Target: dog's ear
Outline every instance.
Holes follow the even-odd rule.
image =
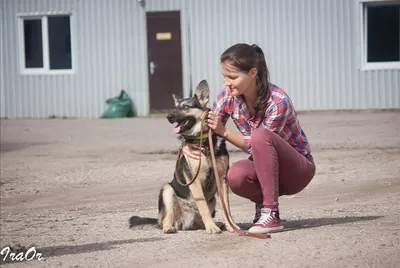
[[[172,94],[172,96],[174,100],[175,106],[177,106],[177,105],[181,99],[182,98],[174,94]]]
[[[204,107],[206,107],[208,103],[209,99],[210,91],[209,93],[209,88],[208,84],[206,80],[202,80],[197,87],[195,93],[195,95],[200,104]]]

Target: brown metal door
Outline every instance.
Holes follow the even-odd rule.
[[[173,104],[172,93],[183,96],[182,67],[181,38],[180,11],[173,11],[171,12],[147,12],[146,16],[147,24],[148,67],[150,102],[150,112],[165,112],[173,108]]]

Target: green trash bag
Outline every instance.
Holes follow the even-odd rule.
[[[123,90],[122,89],[118,97],[114,97],[107,100],[105,101],[108,105],[107,109],[104,112],[101,116],[101,118],[115,118],[134,117],[135,115],[133,108],[133,104],[132,100],[127,93]]]

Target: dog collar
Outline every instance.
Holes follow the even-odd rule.
[[[198,136],[189,137],[196,140],[205,139],[208,137],[208,133],[203,134],[201,137],[200,135]]]

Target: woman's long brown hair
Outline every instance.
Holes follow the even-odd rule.
[[[253,68],[257,68],[256,87],[256,92],[257,96],[254,106],[256,113],[265,111],[270,94],[269,77],[269,72],[264,55],[263,51],[259,46],[255,44],[251,45],[239,43],[230,47],[225,51],[223,53],[220,58],[220,63],[228,63],[236,68],[241,71],[248,72]]]

